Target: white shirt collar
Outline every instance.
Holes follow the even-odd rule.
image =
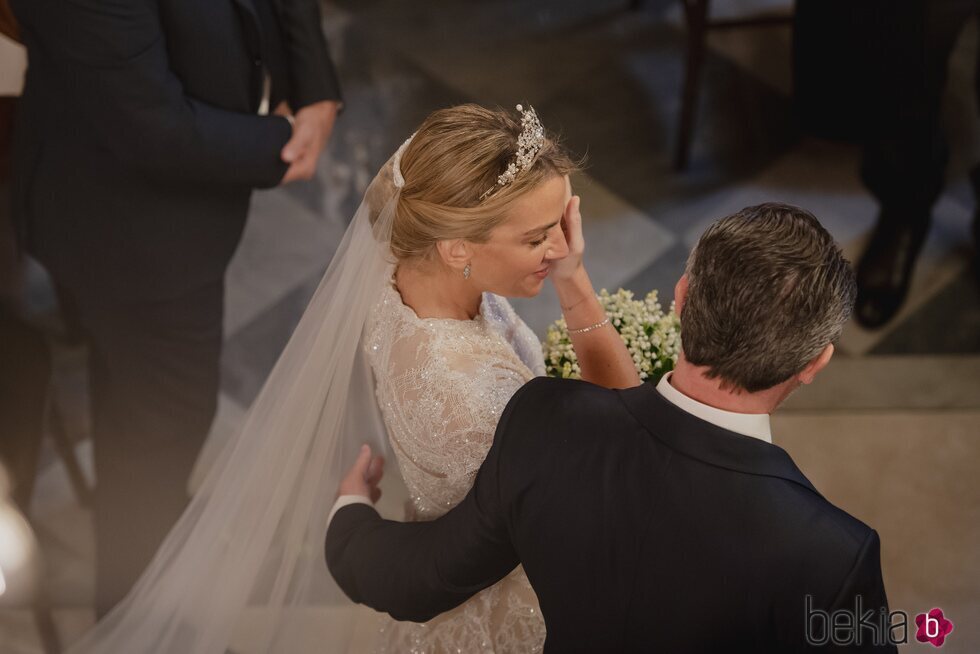
[[[656,387],[658,392],[666,399],[686,412],[724,429],[772,443],[769,414],[752,414],[732,412],[716,408],[693,399],[687,396],[672,386],[669,380],[672,375],[672,371],[663,376]]]

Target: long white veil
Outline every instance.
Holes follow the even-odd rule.
[[[331,612],[351,607],[328,573],[323,554],[327,518],[342,474],[354,459],[361,444],[369,441],[377,451],[386,451],[385,430],[376,404],[372,378],[360,341],[364,324],[394,265],[389,248],[394,209],[403,182],[397,165],[407,141],[375,177],[299,324],[236,435],[225,444],[202,485],[127,598],[68,651],[72,654],[225,654],[237,628],[249,631],[248,651],[290,654],[344,652],[354,627],[349,619],[329,620]],[[310,639],[310,621],[331,622],[327,640]]]

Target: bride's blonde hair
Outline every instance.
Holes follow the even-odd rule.
[[[495,186],[498,177],[514,158],[522,128],[518,115],[501,110],[491,110],[472,103],[435,111],[426,118],[401,157],[400,167],[405,183],[396,207],[391,236],[391,251],[398,260],[429,258],[438,240],[463,239],[479,243],[487,241],[493,229],[502,223],[513,202],[545,181],[577,170],[580,166],[551,138],[546,138],[532,165],[520,173],[513,182],[496,189],[492,195],[481,200],[481,194]]]

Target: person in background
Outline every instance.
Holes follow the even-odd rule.
[[[943,188],[949,149],[941,122],[941,105],[950,55],[958,38],[971,17],[980,14],[980,4],[973,0],[799,0],[796,6],[794,36],[795,74],[795,101],[805,127],[821,135],[846,138],[862,144],[861,178],[880,204],[878,220],[866,250],[857,265],[858,296],[855,311],[856,318],[866,328],[878,328],[889,322],[901,308],[908,290],[915,263],[928,234],[932,208]],[[980,164],[970,172],[975,197],[980,197]],[[975,244],[980,238],[980,213],[975,213],[973,227]],[[976,90],[980,97],[980,72],[976,73]]]
[[[102,616],[127,593],[186,504],[186,480],[216,412],[221,348],[224,272],[242,234],[252,190],[311,178],[340,108],[339,84],[324,39],[318,0],[237,0],[225,3],[189,3],[173,0],[61,3],[54,0],[12,0],[30,62],[14,131],[12,199],[18,242],[48,270],[64,304],[84,330],[90,349],[90,389],[95,466],[96,610]]]

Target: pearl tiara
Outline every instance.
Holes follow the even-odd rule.
[[[495,185],[483,193],[480,197],[481,201],[503,187],[514,181],[519,174],[531,166],[544,143],[545,138],[544,129],[534,109],[530,105],[526,110],[519,104],[515,107],[521,115],[522,131],[518,139],[518,147],[514,158],[508,165],[505,171],[499,176]]]

